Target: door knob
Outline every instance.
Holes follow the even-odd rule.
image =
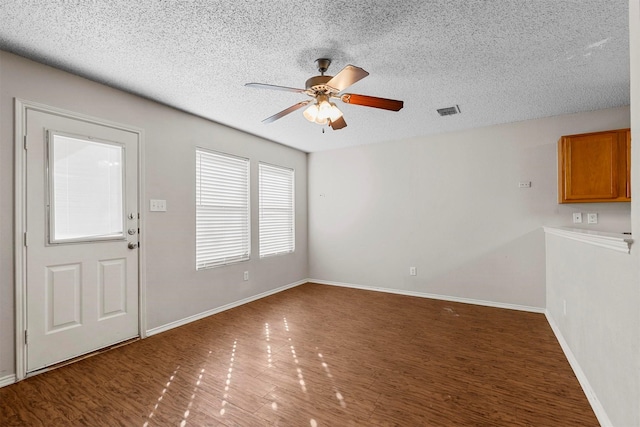
[[[128,244],[128,248],[132,250],[137,248],[138,246],[138,244],[137,243],[129,242]]]

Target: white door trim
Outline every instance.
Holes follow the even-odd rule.
[[[140,233],[138,237],[140,244],[138,261],[139,265],[138,290],[139,310],[138,329],[140,338],[146,338],[146,274],[145,213],[142,201],[146,200],[144,192],[144,133],[142,129],[34,102],[16,98],[14,108],[15,113],[14,132],[15,143],[14,176],[14,202],[15,210],[14,214],[15,292],[15,319],[16,381],[20,381],[27,376],[25,328],[26,324],[26,260],[25,237],[26,220],[25,216],[26,194],[26,158],[25,151],[27,110],[32,110],[122,130],[137,134],[138,142],[138,205]]]

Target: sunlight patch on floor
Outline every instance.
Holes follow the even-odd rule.
[[[169,378],[160,394],[154,407],[147,417],[147,422],[146,420],[142,427],[148,427],[150,421],[153,417],[165,395],[172,382],[173,382],[180,368],[180,365],[178,365]]]
[[[185,427],[192,407],[205,373],[204,367],[200,369],[199,374],[196,380],[195,385],[192,391],[192,395],[190,396],[190,400],[188,404],[186,409],[183,414],[183,418],[180,424],[180,427]],[[212,351],[208,351],[207,358],[211,355]]]
[[[229,390],[231,382],[233,367],[235,361],[235,357],[237,346],[237,338],[233,344],[227,376],[225,382],[225,386],[224,391],[223,398],[221,402],[221,408],[219,412],[220,416],[224,416],[226,412],[226,405],[228,404]]]

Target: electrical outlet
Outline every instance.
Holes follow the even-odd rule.
[[[519,182],[519,188],[531,188],[531,181],[526,181],[524,182]]]
[[[410,276],[417,276],[417,271],[416,267],[411,267],[410,266],[409,271]]]
[[[244,281],[248,281],[249,279],[249,273],[248,271],[244,271],[243,281],[244,279]]]
[[[598,222],[598,214],[596,213],[588,213],[587,216],[587,220],[588,224],[597,224]]]
[[[582,217],[582,213],[578,212],[574,213],[573,214],[573,223],[581,223],[583,222]]]

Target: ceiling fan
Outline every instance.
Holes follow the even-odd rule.
[[[264,123],[270,123],[283,117],[305,106],[310,106],[302,113],[307,120],[323,125],[327,124],[334,130],[342,129],[347,126],[342,113],[330,99],[337,98],[345,103],[370,107],[393,111],[399,111],[403,106],[403,101],[349,93],[341,93],[345,89],[369,75],[364,69],[351,65],[347,65],[335,76],[324,76],[331,62],[329,58],[320,58],[315,61],[320,75],[309,78],[306,82],[304,89],[258,83],[248,83],[244,86],[267,89],[303,93],[311,97],[312,99],[300,102],[262,121]]]

